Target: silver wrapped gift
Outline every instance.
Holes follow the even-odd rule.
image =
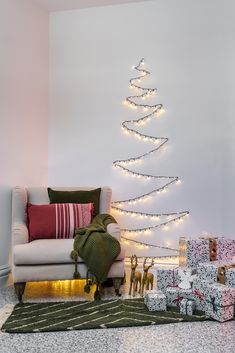
[[[232,258],[235,254],[235,240],[233,239],[217,238],[216,241],[216,249],[217,254],[216,256],[217,260],[232,259]]]
[[[145,290],[144,297],[144,302],[146,305],[148,297],[148,296],[154,294],[162,294],[162,291],[158,290]]]
[[[195,310],[196,304],[195,306],[195,302],[194,300],[186,299],[182,299],[180,302],[180,314],[192,316]]]
[[[166,301],[166,297],[163,293],[159,291],[160,292],[149,294],[145,294],[145,303],[149,311],[166,311],[166,306],[167,308]]]
[[[192,239],[181,237],[179,241],[179,264],[180,266],[189,267],[195,267],[201,262],[209,262],[210,260],[209,240],[207,239]]]
[[[206,281],[209,283],[213,284],[213,283],[217,282],[218,270],[220,267],[233,264],[231,260],[219,260],[221,261],[216,261],[205,263],[199,263],[197,269],[197,275],[200,280]]]
[[[193,298],[195,302],[196,310],[203,311],[205,311],[206,305],[206,295],[207,295],[209,290],[210,284],[208,281],[202,280],[197,276],[194,280],[193,284],[192,293],[192,298]]]
[[[235,268],[229,268],[231,269],[227,269],[225,273],[225,285],[229,287],[235,287]]]
[[[192,289],[182,289],[178,287],[168,287],[165,292],[167,300],[167,306],[171,307],[175,307],[180,306],[180,301],[183,299],[192,298]]]
[[[216,283],[209,286],[206,296],[206,305],[205,314],[209,317],[214,319],[220,322],[224,322],[233,319],[234,315],[235,288],[228,287],[222,284]]]
[[[177,267],[175,268],[159,268],[156,270],[157,286],[158,289],[164,292],[166,291],[167,287],[178,287],[180,283],[184,280],[185,280],[187,276],[190,276],[196,273],[196,268],[193,268]]]
[[[176,268],[172,268],[158,268],[156,271],[157,286],[158,290],[165,292],[166,288],[170,286],[177,286],[177,280],[176,276],[177,276]]]

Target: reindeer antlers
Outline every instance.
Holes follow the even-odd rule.
[[[144,259],[143,266],[144,270],[147,270],[154,265],[154,260],[152,257],[152,260],[150,264],[148,265],[146,265],[146,260],[147,262],[148,257],[145,257]]]
[[[137,256],[136,255],[132,255],[131,258],[131,262],[132,266],[134,263],[137,267],[138,262],[137,261]]]

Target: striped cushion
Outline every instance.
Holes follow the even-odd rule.
[[[81,204],[62,203],[60,204],[34,205],[28,203],[27,207],[28,224],[29,234],[29,241],[40,239],[60,239],[73,238],[75,229],[85,227],[91,223],[93,212],[93,203]]]

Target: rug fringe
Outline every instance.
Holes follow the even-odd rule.
[[[1,330],[3,325],[11,314],[13,310],[15,305],[13,304],[7,304],[2,308],[0,310],[0,330]]]

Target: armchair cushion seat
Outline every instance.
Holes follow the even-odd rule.
[[[29,243],[24,244],[16,245],[13,250],[13,257],[15,265],[34,265],[57,264],[67,264],[74,263],[70,256],[73,246],[74,239],[41,239],[39,240],[35,240]],[[115,261],[119,261],[124,260],[124,249],[121,245],[121,251]],[[78,262],[82,263],[84,262],[82,258],[78,257]]]

